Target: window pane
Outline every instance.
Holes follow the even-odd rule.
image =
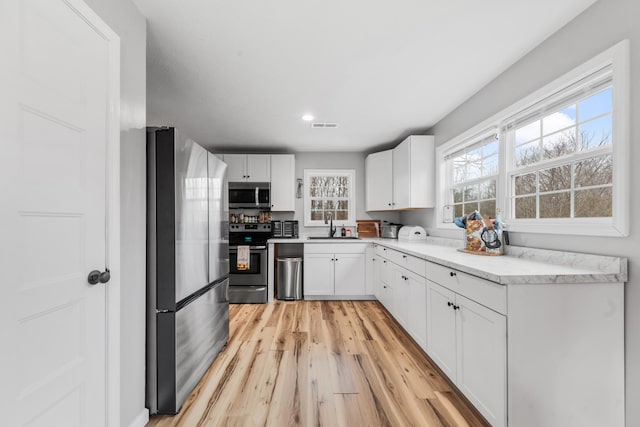
[[[324,209],[327,210],[331,210],[335,209],[334,201],[332,200],[325,200],[323,206]]]
[[[461,204],[456,204],[458,205],[454,205],[454,217],[459,217],[463,215],[463,205]]]
[[[539,150],[539,139],[530,143],[517,147],[515,151],[516,166],[522,166],[537,162],[540,158],[539,157],[540,148]]]
[[[579,113],[581,121],[612,111],[612,88],[608,88],[579,102]]]
[[[609,186],[605,188],[601,188],[588,190],[575,191],[575,217],[612,217],[612,190]]]
[[[480,191],[479,198],[482,199],[495,199],[496,195],[496,181],[494,180],[491,180],[484,182],[479,185]]]
[[[477,185],[473,185],[471,186],[466,186],[464,189],[464,201],[470,201],[477,200],[478,198],[478,190]]]
[[[533,197],[516,198],[515,203],[515,218],[536,218],[536,200],[535,196]]]
[[[476,210],[478,210],[478,204],[477,202],[475,203],[465,203],[464,206],[464,214],[469,214]]]
[[[613,160],[611,155],[606,155],[593,158],[582,161],[575,164],[575,174],[574,183],[577,188],[582,187],[608,184],[612,183]]]
[[[347,200],[341,200],[336,202],[337,206],[337,209],[342,210],[348,211],[348,207],[349,203]]]
[[[572,129],[556,133],[543,139],[543,159],[551,159],[573,153],[575,151],[576,143],[576,129],[572,127]]]
[[[323,208],[323,201],[321,200],[312,200],[311,203],[311,209],[315,211],[316,210],[321,211]]]
[[[342,221],[348,220],[348,211],[336,211],[335,220],[339,220],[337,221],[344,220]]]
[[[311,214],[311,220],[317,220],[319,221],[324,219],[323,212],[321,211],[313,211],[312,209]]]
[[[543,118],[543,135],[547,135],[576,124],[576,104],[571,105],[555,113],[549,115]]]
[[[539,171],[539,191],[544,192],[562,190],[571,188],[571,169],[570,165],[564,165],[562,166]]]
[[[498,156],[494,155],[483,160],[482,171],[482,176],[489,176],[498,174]]]
[[[539,120],[538,120],[530,124],[520,128],[516,130],[515,135],[515,144],[518,145],[541,137],[541,124]]]
[[[464,180],[470,180],[478,178],[481,176],[482,167],[482,160],[481,156],[476,153],[475,155],[468,154],[466,159],[467,159],[466,167],[465,176]]]
[[[567,192],[552,194],[540,195],[540,218],[566,218],[570,217],[570,193]]]
[[[519,195],[532,194],[536,192],[536,173],[531,173],[529,174],[523,175],[515,177],[515,183],[514,187],[515,191],[515,195]]]
[[[598,119],[587,122],[580,125],[580,150],[586,150],[611,144],[612,140],[612,115],[608,115]]]
[[[482,148],[483,157],[488,157],[493,155],[497,155],[499,150],[499,140],[497,139],[493,141],[484,145]]]
[[[480,207],[479,209],[481,214],[490,216],[491,218],[495,218],[496,207],[496,203],[494,199],[490,201],[486,201],[480,202]]]
[[[466,156],[458,156],[452,160],[453,164],[453,171],[454,183],[458,183],[463,182],[466,178],[465,179],[466,161]]]
[[[454,188],[452,191],[453,197],[453,201],[454,203],[458,203],[462,202],[462,189],[458,188]]]

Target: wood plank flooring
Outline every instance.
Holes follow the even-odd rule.
[[[153,416],[148,427],[186,426],[191,427],[218,426],[482,426],[488,425],[443,377],[430,360],[377,301],[307,301],[285,302],[277,301],[269,304],[253,305],[230,305],[230,341],[183,407],[179,416]]]

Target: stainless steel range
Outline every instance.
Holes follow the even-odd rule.
[[[266,303],[268,298],[267,277],[267,241],[271,236],[271,223],[242,223],[229,225],[229,260],[230,264],[229,285],[229,303]],[[249,250],[249,267],[243,270],[238,268],[238,246],[247,246]]]

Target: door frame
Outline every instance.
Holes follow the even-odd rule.
[[[105,161],[106,183],[106,262],[112,276],[106,287],[106,360],[105,380],[106,390],[106,426],[111,427],[120,426],[120,301],[120,274],[121,270],[120,253],[120,38],[110,26],[82,0],[62,0],[65,4],[94,29],[108,44],[108,99],[106,155]]]

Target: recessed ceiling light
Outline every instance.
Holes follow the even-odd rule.
[[[310,114],[306,114],[302,116],[302,120],[307,121],[312,121],[314,118],[315,117]]]

